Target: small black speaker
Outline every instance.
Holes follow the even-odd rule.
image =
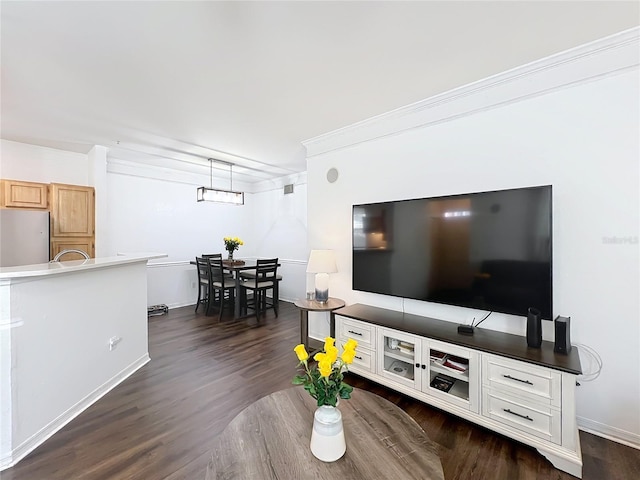
[[[540,348],[542,341],[542,336],[541,313],[538,309],[531,307],[528,310],[527,320],[527,324],[526,337],[528,346],[534,348]]]
[[[554,320],[555,339],[554,352],[562,354],[567,354],[571,351],[570,332],[570,317],[565,317],[559,316]]]

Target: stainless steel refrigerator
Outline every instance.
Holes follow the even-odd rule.
[[[49,212],[30,210],[20,210],[0,209],[0,267],[6,267],[44,263],[49,262]]]

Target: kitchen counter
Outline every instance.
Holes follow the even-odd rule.
[[[148,253],[0,268],[0,470],[12,466],[109,391],[149,362],[147,324],[147,263],[149,259],[162,258],[164,254]]]
[[[102,268],[166,257],[166,254],[158,253],[141,253],[137,254],[126,254],[110,257],[105,257],[79,260],[55,262],[11,267],[0,267],[0,280],[15,278],[34,277],[49,275],[55,275],[63,273]]]

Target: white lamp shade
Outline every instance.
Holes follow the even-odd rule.
[[[333,273],[337,272],[337,268],[334,250],[311,250],[306,272],[309,273]]]

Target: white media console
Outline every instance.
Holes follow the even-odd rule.
[[[357,354],[350,371],[535,448],[557,468],[580,478],[582,474],[582,459],[576,419],[575,402],[576,378],[581,372],[579,356],[575,348],[567,355],[553,353],[553,343],[544,341],[540,349],[528,348],[525,337],[478,328],[473,335],[458,334],[456,323],[356,304],[335,311],[336,335],[339,345],[351,337],[358,341]]]

